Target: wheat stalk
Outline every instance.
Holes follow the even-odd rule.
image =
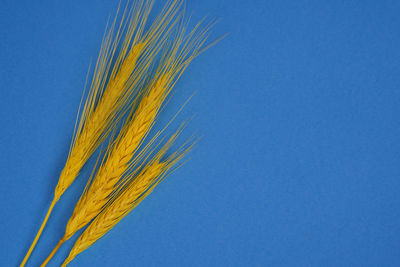
[[[79,254],[90,246],[105,234],[119,222],[124,217],[138,205],[165,177],[169,172],[168,171],[191,149],[192,145],[185,149],[180,149],[164,160],[161,160],[162,158],[175,140],[178,134],[178,131],[157,154],[140,172],[136,177],[132,178],[133,180],[125,186],[114,196],[110,202],[94,220],[76,241],[67,258],[61,266],[65,266]]]
[[[185,27],[180,28],[174,43],[171,49],[165,53],[163,59],[164,63],[159,68],[153,80],[150,84],[149,89],[142,99],[136,111],[132,113],[123,129],[110,149],[106,156],[107,158],[100,167],[94,179],[89,182],[85,191],[78,202],[71,217],[68,221],[64,235],[45,261],[44,265],[48,262],[62,244],[80,229],[86,225],[101,211],[103,207],[109,200],[109,196],[115,189],[122,177],[132,166],[138,160],[134,158],[138,148],[154,123],[156,117],[163,103],[175,84],[177,80],[188,65],[203,47],[209,27],[199,31],[201,23],[199,23],[192,32],[191,31],[185,39]]]
[[[118,11],[112,24],[105,34],[96,64],[88,97],[83,109],[79,124],[75,131],[69,154],[65,166],[62,171],[55,189],[54,196],[43,222],[36,236],[24,258],[20,266],[24,266],[29,258],[41,234],[56,203],[64,192],[72,183],[85,163],[124,113],[120,112],[126,104],[130,102],[134,94],[135,89],[143,77],[156,54],[162,46],[165,40],[162,34],[170,32],[167,28],[173,21],[181,1],[175,0],[159,16],[146,35],[141,36],[152,6],[153,1],[140,0],[129,9],[128,4],[123,13],[119,27],[115,35],[114,33]],[[119,54],[116,53],[117,48],[121,48]],[[112,59],[116,59],[114,65]],[[142,54],[142,59],[138,62]]]

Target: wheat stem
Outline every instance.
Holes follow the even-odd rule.
[[[20,265],[21,267],[25,265],[31,254],[35,246],[38,241],[45,226],[56,203],[56,202],[54,199],[51,203],[51,204],[41,225],[38,232],[35,237],[31,245],[22,262]]]
[[[51,259],[57,251],[66,240],[65,239],[61,239],[49,255],[46,259],[41,265],[41,267],[42,267],[46,266]]]

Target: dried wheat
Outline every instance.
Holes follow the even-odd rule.
[[[171,31],[167,28],[175,24],[174,20],[182,1],[176,0],[172,1],[163,11],[150,28],[146,35],[142,34],[151,9],[153,1],[140,0],[124,11],[121,20],[119,27],[114,35],[118,12],[110,28],[106,31],[95,68],[88,97],[82,112],[78,127],[76,128],[68,157],[65,166],[62,171],[54,193],[54,197],[43,222],[20,266],[24,266],[33,250],[45,226],[55,204],[66,190],[72,183],[85,163],[98,146],[106,137],[108,133],[122,115],[121,110],[130,103],[137,87],[142,80],[153,59],[165,41],[165,37]],[[119,47],[120,53],[115,52]]]
[[[209,26],[202,28],[201,21],[189,35],[185,37],[185,27],[181,27],[174,41],[171,49],[165,53],[163,60],[164,64],[160,66],[153,80],[150,84],[148,92],[143,97],[136,111],[132,113],[116,141],[106,156],[107,158],[100,167],[95,177],[90,183],[78,202],[70,219],[67,224],[64,235],[44,263],[47,263],[61,245],[80,229],[86,225],[101,211],[103,207],[109,200],[109,196],[115,189],[123,175],[131,168],[132,162],[136,162],[134,156],[153,124],[161,106],[182,73],[193,59],[201,50],[206,39],[206,34],[209,30]]]

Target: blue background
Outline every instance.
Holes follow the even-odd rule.
[[[161,116],[156,128],[165,124],[187,97],[197,92],[178,119],[183,120],[196,114],[184,136],[197,131],[202,137],[188,164],[172,175],[107,235],[73,261],[70,266],[400,266],[400,112],[400,1],[187,0],[187,8],[195,21],[208,14],[222,19],[216,27],[213,39],[229,31],[229,36],[193,62],[176,87],[176,93]],[[22,1],[2,0],[0,7],[0,177],[0,257],[2,266],[16,266],[22,259],[44,216],[66,156],[90,58],[96,58],[107,17],[114,14],[118,1]],[[91,170],[90,162],[57,206],[28,266],[38,266],[61,236],[68,218]],[[70,240],[59,252],[49,266],[59,266],[74,243]]]

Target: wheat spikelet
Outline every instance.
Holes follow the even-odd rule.
[[[55,204],[77,176],[80,170],[94,151],[107,135],[110,130],[122,115],[121,111],[125,105],[131,101],[136,87],[142,79],[156,54],[162,46],[165,40],[164,33],[168,34],[168,25],[174,24],[173,19],[177,13],[181,2],[176,0],[162,13],[144,36],[142,35],[153,1],[139,0],[128,9],[128,4],[123,13],[119,27],[115,35],[115,28],[118,12],[110,28],[106,31],[96,64],[87,100],[84,106],[78,127],[75,131],[69,154],[65,166],[62,171],[54,193],[54,197],[43,222],[20,266],[24,266],[33,250],[45,226]],[[120,53],[116,53],[117,48],[120,48]],[[142,59],[138,62],[142,54]]]
[[[157,154],[140,172],[136,177],[132,178],[133,180],[121,189],[113,198],[110,202],[94,220],[76,241],[67,258],[64,262],[62,266],[66,266],[75,257],[90,246],[105,234],[119,222],[124,217],[140,203],[147,195],[151,193],[155,186],[159,184],[165,177],[170,169],[191,149],[192,145],[185,149],[183,147],[164,160],[162,158],[175,140],[179,131],[178,131]]]

